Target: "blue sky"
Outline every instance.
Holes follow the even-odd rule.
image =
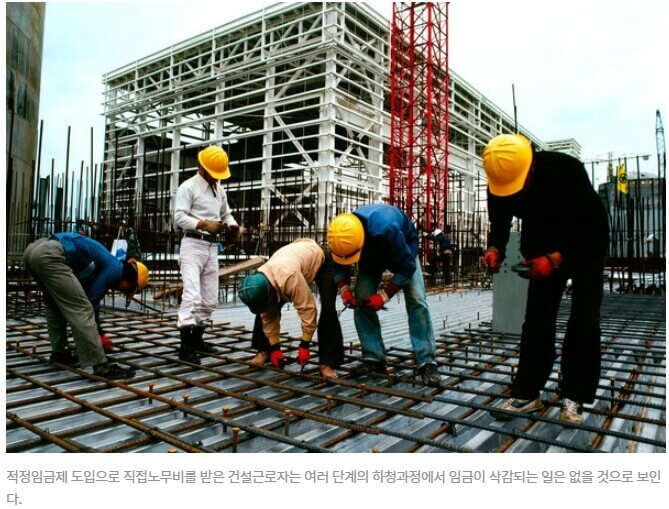
[[[638,1],[571,1],[556,2],[455,0],[450,3],[449,44],[450,66],[454,71],[507,112],[512,112],[511,83],[515,83],[519,122],[543,140],[573,137],[581,143],[585,159],[604,158],[609,151],[616,156],[627,154],[651,154],[650,161],[642,165],[642,171],[656,172],[655,129],[655,110],[660,108],[665,124],[669,124],[669,90],[666,67],[669,38],[666,27],[669,11],[668,2]],[[90,128],[94,127],[94,162],[101,161],[103,142],[102,74],[187,38],[275,3],[247,0],[243,2],[47,2],[41,86],[40,119],[44,119],[43,170],[55,157],[57,170],[64,168],[67,125],[72,126],[71,168],[90,161]],[[392,7],[389,1],[367,2],[389,18]],[[604,174],[605,164],[596,166],[597,177]]]

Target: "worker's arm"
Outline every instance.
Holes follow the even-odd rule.
[[[406,287],[410,282],[416,269],[416,254],[411,250],[407,239],[396,223],[389,223],[382,233],[383,243],[388,251],[391,263],[389,269],[394,273],[390,282],[398,287]]]
[[[110,265],[102,268],[95,273],[92,280],[86,289],[86,294],[93,307],[96,322],[99,334],[102,330],[100,315],[100,304],[105,295],[108,290],[116,287],[123,271]]]
[[[288,300],[292,302],[301,320],[302,336],[301,340],[309,342],[312,338],[317,326],[317,310],[315,301],[313,295],[301,273],[291,273],[283,280],[281,292]]]
[[[181,185],[177,190],[175,201],[175,206],[174,217],[175,225],[184,230],[194,230],[198,229],[199,219],[192,216],[190,213],[193,201],[192,189],[187,185]]]
[[[350,285],[351,277],[351,270],[350,266],[346,266],[338,264],[334,261],[331,263],[329,268],[338,287],[340,287],[343,285]]]
[[[278,345],[280,338],[280,323],[281,315],[280,306],[272,306],[265,312],[261,313],[261,318],[263,331],[268,339],[271,346]]]
[[[510,198],[506,197],[497,197],[491,194],[488,189],[488,212],[490,224],[490,231],[488,237],[488,248],[492,247],[496,249],[499,254],[499,258],[500,264],[505,257],[505,251],[509,238],[513,215]]]
[[[227,195],[219,184],[219,188],[222,192],[221,191],[222,200],[220,213],[221,221],[230,227],[238,227],[238,224],[233,216],[227,200]]]

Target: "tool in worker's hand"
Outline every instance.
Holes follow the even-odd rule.
[[[531,265],[524,265],[520,263],[512,266],[511,269],[513,271],[520,274],[528,272],[532,268]]]

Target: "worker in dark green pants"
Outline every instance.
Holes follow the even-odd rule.
[[[143,264],[132,259],[122,262],[115,257],[99,242],[77,233],[59,233],[46,238],[39,239],[28,246],[23,255],[25,265],[44,292],[48,332],[52,347],[51,362],[72,366],[78,364],[83,368],[93,366],[95,374],[112,379],[125,379],[134,377],[134,370],[108,362],[100,340],[99,327],[99,303],[109,289],[119,290],[129,298],[148,283],[148,271]],[[69,322],[77,353],[68,348],[66,330]]]

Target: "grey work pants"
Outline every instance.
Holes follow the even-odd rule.
[[[62,244],[56,239],[41,238],[29,245],[24,252],[23,261],[44,292],[48,333],[52,346],[52,351],[63,351],[67,346],[67,322],[70,325],[81,367],[93,366],[108,362],[102,348],[92,305],[79,281],[68,264]]]

